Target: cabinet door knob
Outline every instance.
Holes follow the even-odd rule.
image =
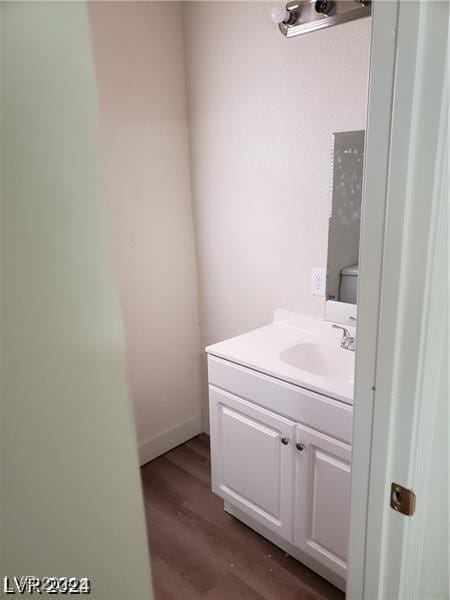
[[[283,445],[287,445],[289,442],[289,438],[285,437],[282,437],[281,440],[281,442]]]
[[[299,443],[296,444],[296,448],[300,451],[303,451],[305,448],[305,444],[299,442]]]

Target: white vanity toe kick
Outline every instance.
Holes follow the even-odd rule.
[[[323,396],[302,388],[209,354],[208,359],[208,384],[239,396],[286,417],[295,420],[344,442],[351,445],[352,437],[352,406]]]

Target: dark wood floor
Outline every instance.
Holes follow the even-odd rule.
[[[155,595],[156,600],[293,600],[344,599],[343,593],[234,518],[223,511],[223,501],[210,491],[209,437],[200,435],[142,467],[142,476]]]

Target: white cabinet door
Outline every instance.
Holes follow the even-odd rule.
[[[212,479],[212,487],[214,492],[271,530],[291,542],[293,537],[293,488],[295,447],[294,442],[295,426],[294,422],[279,416],[211,385],[209,389]]]
[[[345,579],[347,572],[348,538],[349,530],[350,468],[351,447],[343,443],[301,425],[297,425],[296,434],[296,472],[294,542],[300,549]]]

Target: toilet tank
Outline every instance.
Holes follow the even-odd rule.
[[[356,304],[357,300],[357,295],[358,275],[359,265],[357,264],[345,268],[341,270],[340,277],[340,282],[339,301],[348,303]]]

